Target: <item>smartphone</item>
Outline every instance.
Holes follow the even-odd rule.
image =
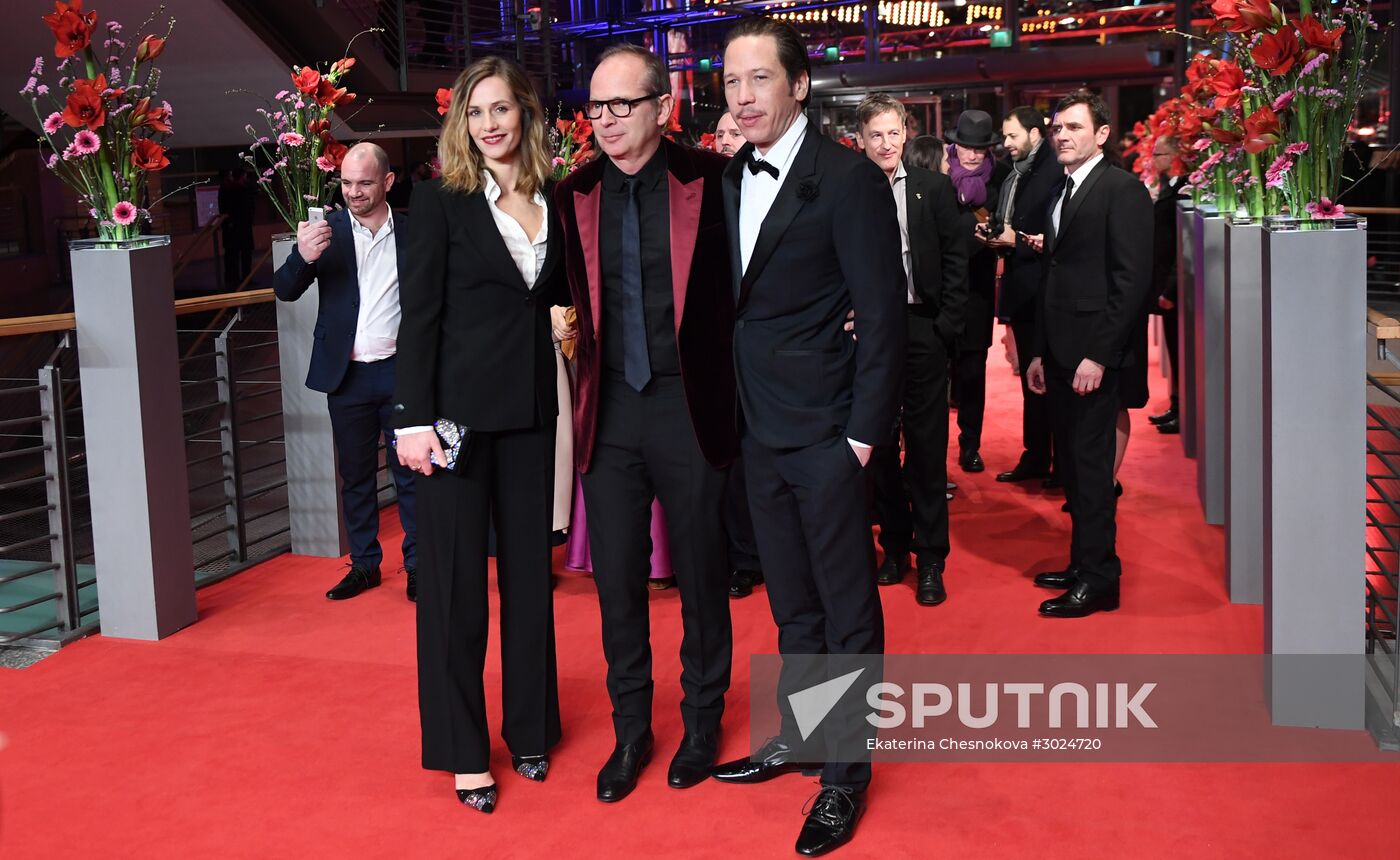
[[[308,223],[313,223],[320,222],[325,220],[325,210],[321,207],[309,207],[307,211],[308,215],[307,219]]]

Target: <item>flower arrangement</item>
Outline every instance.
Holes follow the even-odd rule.
[[[45,83],[45,59],[37,56],[21,95],[28,96],[41,127],[40,152],[48,151],[47,166],[85,201],[103,242],[136,239],[156,202],[148,200],[145,177],[170,165],[162,140],[171,133],[172,107],[156,97],[160,74],[154,63],[163,51],[175,23],[169,18],[163,35],[143,33],[157,15],[150,16],[135,39],[123,39],[123,26],[114,20],[99,24],[98,12],[84,9],[82,0],[54,3],[54,13],[41,17],[55,35],[56,89]],[[39,106],[47,99],[48,110]]]
[[[266,129],[260,132],[250,124],[245,127],[254,144],[239,156],[250,166],[289,229],[295,230],[299,222],[306,221],[309,207],[327,205],[333,191],[333,175],[340,167],[348,148],[331,134],[331,118],[337,108],[348,106],[356,100],[356,95],[340,84],[356,62],[349,54],[352,38],[342,57],[323,71],[311,66],[293,66],[290,75],[293,87],[278,92],[269,107],[257,109]]]
[[[553,170],[552,177],[556,180],[563,179],[594,157],[591,140],[593,132],[592,123],[580,112],[576,111],[571,119],[558,118],[550,132],[554,155],[551,162]]]

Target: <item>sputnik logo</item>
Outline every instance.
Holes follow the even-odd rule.
[[[789,701],[803,741],[807,740],[823,720],[863,673],[866,669],[860,669],[847,674],[821,683],[789,695]]]

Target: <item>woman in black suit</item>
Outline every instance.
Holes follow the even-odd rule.
[[[498,791],[489,769],[490,750],[483,679],[489,620],[487,576],[488,529],[495,520],[502,645],[503,733],[515,770],[530,780],[545,779],[549,751],[560,735],[550,576],[554,450],[558,408],[550,307],[569,302],[562,264],[562,231],[548,202],[550,166],[544,113],[523,69],[509,61],[490,56],[471,64],[456,81],[439,146],[443,177],[415,185],[411,203],[414,230],[401,277],[402,320],[399,334],[396,403],[397,453],[417,473],[420,523],[418,622],[419,686],[424,768],[454,772],[458,799],[472,808],[491,813]],[[431,426],[442,418],[468,428],[454,467],[446,470],[442,440]]]

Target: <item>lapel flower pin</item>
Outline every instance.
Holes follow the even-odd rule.
[[[806,202],[810,202],[816,199],[818,195],[818,188],[816,184],[809,180],[804,180],[799,185],[797,189],[797,194],[800,199]]]

